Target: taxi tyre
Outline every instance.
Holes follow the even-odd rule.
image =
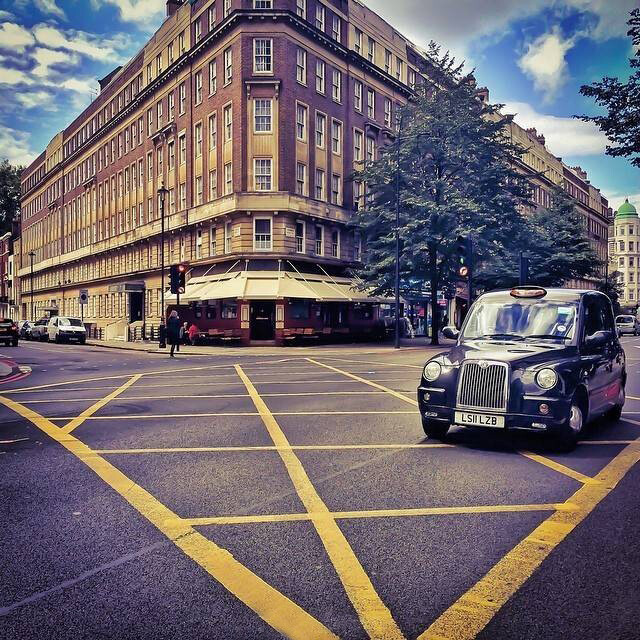
[[[607,418],[616,421],[620,420],[622,415],[625,398],[625,387],[624,382],[620,389],[620,393],[618,399],[618,401],[614,407],[607,412],[606,416]]]
[[[557,447],[560,452],[570,452],[575,448],[586,423],[587,412],[585,410],[585,401],[583,395],[578,392],[573,397],[570,406],[569,413],[565,422],[555,433],[554,441]],[[570,424],[573,420],[573,426]]]
[[[428,438],[433,438],[441,440],[444,440],[448,431],[451,426],[447,423],[442,423],[436,422],[427,418],[422,418],[422,423],[423,429]]]

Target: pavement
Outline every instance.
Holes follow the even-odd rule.
[[[414,397],[427,349],[353,346],[278,349],[274,354],[240,348],[207,355],[183,352],[174,360],[149,353],[92,346],[27,343],[6,352],[18,365],[31,368],[29,377],[0,386],[0,482],[3,560],[0,564],[0,637],[7,640],[92,638],[135,639],[389,638],[514,640],[555,639],[636,640],[640,595],[640,465],[640,338],[623,338],[629,365],[628,401],[621,421],[594,423],[574,452],[560,455],[541,438],[455,429],[445,444],[424,438]]]

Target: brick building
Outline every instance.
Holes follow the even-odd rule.
[[[11,317],[12,293],[11,289],[12,279],[12,271],[11,248],[12,244],[11,239],[11,233],[8,232],[0,236],[0,318],[7,318]]]
[[[164,248],[165,264],[189,263],[189,278],[179,314],[209,332],[243,339],[280,340],[292,336],[375,332],[380,301],[359,290],[346,271],[360,259],[361,239],[348,223],[363,191],[349,176],[363,160],[374,158],[393,132],[396,108],[407,100],[427,61],[419,49],[357,0],[168,0],[166,21],[132,60],[100,81],[101,91],[95,101],[52,141],[24,173],[18,286],[30,294],[30,251],[33,256],[35,317],[50,313],[80,315],[79,291],[88,288],[89,299],[83,315],[90,328],[101,327],[109,338],[125,335],[129,328],[158,326],[161,316],[160,186],[167,189],[164,205],[166,229]],[[31,318],[30,298],[21,297],[21,317]],[[166,305],[177,305],[175,297],[165,296]]]

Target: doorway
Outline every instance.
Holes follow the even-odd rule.
[[[144,292],[129,292],[129,323],[141,321],[144,319]]]
[[[260,341],[267,340],[273,340],[275,336],[275,301],[254,301],[250,303],[250,336],[251,340],[256,340]]]

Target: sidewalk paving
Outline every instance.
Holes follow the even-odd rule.
[[[418,350],[431,353],[445,350],[452,345],[453,341],[441,338],[441,345],[436,347],[430,345],[430,338],[418,337],[412,339],[406,338],[401,340],[401,349],[395,350],[392,340],[382,343],[349,343],[318,345],[286,346],[251,346],[247,347],[218,345],[214,346],[200,346],[180,345],[180,351],[175,355],[200,355],[205,356],[226,355],[275,356],[325,354],[337,353],[342,354],[348,353],[375,354],[399,352],[410,350]],[[128,350],[156,354],[168,355],[170,348],[160,349],[157,342],[133,342],[98,340],[87,340],[87,345],[116,349]]]

